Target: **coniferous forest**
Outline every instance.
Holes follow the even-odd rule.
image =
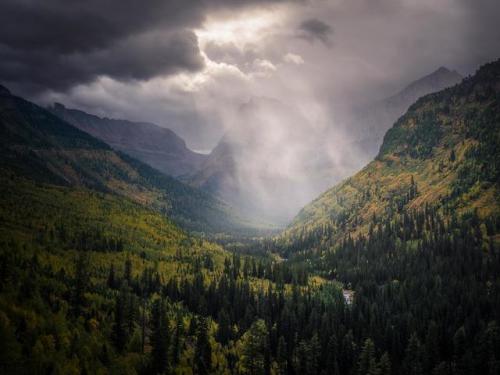
[[[240,104],[236,86],[256,80],[266,88],[276,72],[285,72],[273,89],[292,82],[304,96],[305,108],[316,108],[295,68],[307,70],[321,50],[337,63],[330,53],[346,47],[335,39],[338,30],[325,21],[331,16],[327,2],[311,2],[305,13],[305,4],[208,1],[134,6],[126,2],[110,10],[91,1],[71,8],[53,1],[40,5],[7,1],[0,5],[0,81],[12,85],[12,91],[0,85],[0,374],[108,375],[456,375],[500,375],[500,60],[486,61],[467,77],[443,67],[411,84],[397,94],[362,106],[350,102],[352,93],[384,79],[380,87],[397,87],[387,76],[402,74],[393,63],[390,73],[365,60],[363,71],[349,48],[344,57],[366,84],[347,89],[316,92],[332,101],[346,99],[357,114],[338,118],[349,125],[343,131],[321,134],[311,154],[302,154],[315,126],[298,131],[305,118],[290,105],[260,95]],[[378,21],[394,4],[356,5],[339,12],[348,19],[353,11],[361,20],[354,41],[381,26]],[[223,118],[232,118],[241,128],[225,126],[209,154],[194,152],[187,145],[194,144]],[[293,196],[293,185],[328,176],[328,180],[301,209],[294,210],[303,197]],[[164,123],[137,122],[137,105],[163,116],[165,107],[176,107]],[[260,33],[274,43],[267,60],[258,57],[265,38],[240,46],[235,39],[254,38]],[[402,11],[416,19],[432,10],[407,3]],[[266,24],[283,7],[300,7],[283,13],[276,33]],[[47,102],[57,100],[104,114],[99,116]],[[238,104],[238,112],[210,117],[227,103]],[[164,124],[174,127],[183,122],[188,143]],[[428,43],[423,38],[403,40],[398,48]],[[335,136],[350,133],[354,141],[343,146]],[[110,114],[126,113],[135,121],[109,119]],[[184,103],[194,103],[200,113],[182,112]],[[341,85],[343,80],[324,71],[323,85],[330,79]],[[360,156],[361,163],[352,156],[376,147],[379,153]],[[294,214],[282,222],[283,201]],[[291,134],[299,143],[275,144]],[[301,178],[286,174],[300,164]],[[147,99],[134,100],[126,86]],[[205,85],[211,88],[200,97],[192,96]],[[16,20],[33,28],[21,33]],[[314,65],[315,83],[323,65]],[[282,50],[289,42],[298,52]],[[287,159],[293,153],[309,160]],[[328,164],[326,155],[343,165]],[[436,15],[448,12],[435,5]],[[262,158],[266,167],[255,173]],[[454,15],[470,14],[460,7]],[[354,79],[347,67],[345,81]],[[321,136],[335,142],[318,143]],[[231,81],[217,81],[231,73]],[[277,164],[285,154],[286,166]],[[424,51],[414,59],[424,61]]]

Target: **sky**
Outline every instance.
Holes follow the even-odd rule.
[[[273,154],[263,152],[254,169],[265,165],[267,170],[281,171],[291,181],[297,180],[306,166],[297,166],[304,140],[323,138],[324,144],[311,141],[316,148],[327,148],[329,157],[339,163],[339,177],[350,172],[359,162],[346,160],[343,147],[353,137],[346,118],[352,109],[393,94],[410,82],[443,66],[454,69],[465,75],[473,73],[479,65],[500,58],[500,29],[497,25],[500,3],[496,0],[165,0],[136,1],[131,0],[1,0],[0,5],[0,82],[14,92],[47,106],[55,101],[102,116],[152,122],[170,128],[184,138],[191,149],[206,153],[215,147],[223,135],[234,128],[245,137],[254,124],[241,117],[241,108],[256,99],[275,100],[299,114],[300,122],[292,133],[286,119],[274,118],[256,127],[267,150],[281,150],[288,156],[269,159]],[[308,192],[300,201],[312,198]]]

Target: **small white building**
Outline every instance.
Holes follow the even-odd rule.
[[[353,303],[354,297],[354,291],[352,290],[344,289],[342,290],[343,296],[347,305],[351,305]]]

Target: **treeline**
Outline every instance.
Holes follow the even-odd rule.
[[[497,374],[500,370],[500,330],[498,324],[500,320],[500,253],[495,243],[495,236],[499,231],[500,220],[493,218],[482,221],[473,213],[458,217],[452,213],[441,214],[435,209],[427,207],[421,211],[406,212],[391,219],[375,220],[371,223],[368,235],[357,239],[346,237],[338,247],[323,252],[313,265],[325,276],[341,281],[354,291],[355,301],[352,307],[350,325],[357,338],[368,337],[374,344],[377,352],[388,352],[394,373],[415,374]]]
[[[37,225],[30,235],[8,238],[4,231],[0,247],[0,373],[33,374],[175,374],[276,374],[299,375],[433,374],[440,375],[496,374],[500,370],[500,254],[495,242],[500,232],[500,218],[481,219],[475,212],[460,217],[449,211],[426,207],[419,211],[398,210],[395,200],[393,212],[385,217],[373,217],[364,236],[357,238],[344,237],[338,244],[322,237],[329,232],[318,231],[307,233],[314,249],[287,253],[288,258],[218,253],[205,242],[171,231],[165,233],[179,237],[175,243],[164,237],[148,238],[149,231],[126,242],[131,252],[108,250],[102,246],[102,238],[121,238],[127,231],[94,231],[90,225]],[[347,304],[338,283],[353,293],[353,302]],[[262,243],[262,249],[272,250],[273,241]],[[410,182],[406,194],[419,194]]]
[[[172,373],[182,371],[204,374],[225,372],[258,374],[271,373],[292,373],[301,366],[319,370],[328,360],[328,353],[321,345],[318,331],[330,332],[323,324],[333,327],[335,320],[344,316],[345,305],[338,289],[316,289],[294,284],[276,283],[255,277],[261,272],[265,275],[273,269],[252,260],[245,261],[236,256],[227,259],[221,273],[210,272],[211,265],[203,257],[193,263],[193,271],[180,278],[167,278],[143,254],[145,267],[141,272],[134,270],[133,261],[128,257],[123,264],[113,264],[104,274],[87,251],[78,251],[69,272],[40,261],[37,255],[27,256],[33,250],[14,240],[2,243],[0,262],[0,329],[3,339],[0,348],[0,367],[4,373],[97,373],[105,369],[112,373]]]
[[[362,226],[365,225],[364,220],[356,209],[364,207],[374,198],[383,203],[378,203],[385,206],[385,210],[382,214],[383,217],[392,217],[403,213],[413,199],[419,195],[418,186],[411,174],[409,181],[390,192],[383,191],[380,184],[376,183],[367,187],[352,185],[356,192],[350,203],[352,206],[348,209],[342,208],[325,223],[311,228],[305,227],[296,230],[290,234],[286,234],[273,240],[264,240],[258,245],[260,249],[265,249],[268,251],[276,251],[286,257],[294,256],[298,253],[307,253],[311,250],[316,250],[334,247],[337,245],[339,234],[353,231]],[[340,207],[343,207],[345,198],[338,194],[335,198]],[[372,216],[372,222],[377,222],[377,216]],[[353,184],[353,180],[348,183]]]

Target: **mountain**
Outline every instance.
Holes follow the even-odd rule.
[[[357,140],[354,145],[356,152],[364,154],[370,159],[376,155],[382,142],[385,133],[399,117],[403,115],[408,109],[418,98],[431,93],[440,91],[448,87],[458,84],[463,78],[458,72],[450,70],[444,67],[441,67],[435,71],[411,83],[399,92],[389,97],[362,108],[356,109],[355,114],[351,122],[354,128],[358,130]]]
[[[172,220],[197,230],[225,228],[223,205],[206,194],[186,186],[130,157],[115,151],[109,146],[32,103],[14,96],[0,85],[0,374],[151,374],[184,373],[195,374],[230,373],[235,367],[246,373],[255,372],[254,357],[259,362],[258,373],[264,373],[264,359],[268,352],[266,320],[277,328],[279,315],[266,308],[279,301],[287,311],[310,311],[312,306],[327,306],[330,313],[345,307],[338,287],[312,294],[309,288],[307,275],[269,257],[240,256],[181,229]],[[291,348],[296,338],[305,339],[310,332],[298,333],[300,327],[298,322],[275,332],[281,336],[293,330],[294,336],[287,339]],[[294,294],[283,292],[292,289],[292,282],[296,285]],[[255,344],[255,330],[260,344]]]
[[[247,215],[266,221],[281,224],[287,223],[300,208],[321,190],[317,191],[311,186],[316,168],[312,167],[318,148],[318,138],[313,128],[298,110],[275,99],[262,97],[255,97],[239,108],[237,119],[208,157],[200,169],[188,179],[189,183],[216,195],[238,208]]]
[[[20,176],[39,183],[62,186],[78,187],[118,195],[159,211],[186,228],[199,231],[222,231],[236,228],[238,219],[232,213],[228,206],[206,193],[186,185],[123,153],[114,150],[105,143],[75,127],[46,110],[21,98],[11,95],[6,88],[0,91],[0,152],[2,156],[0,167],[4,173]]]
[[[500,60],[481,67],[473,77],[466,78],[462,83],[439,92],[422,97],[400,118],[386,134],[377,158],[359,172],[327,191],[301,210],[284,234],[287,239],[307,238],[310,234],[318,239],[313,246],[326,239],[330,244],[348,235],[355,237],[367,233],[370,229],[368,224],[376,218],[384,218],[427,207],[437,207],[444,212],[462,214],[473,211],[482,219],[497,215],[500,211],[500,148]]]
[[[346,136],[331,129],[314,126],[296,109],[277,100],[259,97],[253,98],[241,107],[234,125],[225,135],[200,168],[186,180],[192,185],[213,193],[252,216],[264,217],[269,221],[284,224],[288,223],[302,206],[332,185],[352,173],[376,155],[385,132],[408,108],[415,100],[424,95],[457,84],[463,78],[456,72],[442,67],[434,72],[412,83],[395,95],[356,111],[354,116],[350,116],[349,128]]]
[[[194,216],[193,205],[204,205],[196,190],[177,191],[182,185],[132,158],[112,150],[108,145],[0,87],[0,346],[0,374],[268,374],[497,374],[500,361],[500,279],[500,224],[498,192],[499,180],[500,61],[485,66],[461,85],[420,99],[388,132],[376,161],[337,189],[338,196],[331,196],[316,207],[317,212],[336,202],[325,224],[310,223],[293,238],[300,251],[273,254],[275,242],[246,241],[232,245],[234,252],[183,231],[169,219],[182,205],[188,218]],[[373,212],[367,224],[364,212]],[[169,202],[173,209],[158,207]]]
[[[168,175],[179,176],[191,173],[199,169],[202,162],[206,159],[205,155],[196,153],[187,148],[185,141],[171,130],[149,123],[103,118],[75,109],[70,109],[56,102],[49,110],[54,114],[72,125],[110,145],[114,149],[123,152],[139,160]]]

